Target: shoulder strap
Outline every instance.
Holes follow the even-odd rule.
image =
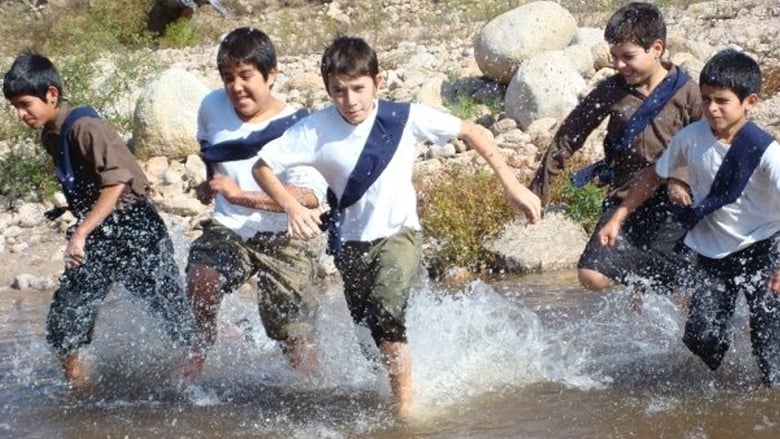
[[[73,108],[63,123],[60,130],[60,142],[58,154],[55,160],[55,169],[56,175],[62,187],[67,200],[70,207],[73,208],[73,200],[76,194],[75,175],[70,158],[71,148],[68,138],[69,133],[74,123],[82,117],[100,118],[95,109],[88,106]]]
[[[328,249],[329,253],[334,254],[341,250],[342,243],[340,237],[341,218],[345,210],[361,198],[382,173],[396,152],[409,116],[410,103],[397,103],[380,100],[378,104],[377,116],[368,138],[354,168],[349,177],[343,194],[339,200],[331,188],[328,188],[327,197],[331,209],[322,215],[323,229],[329,229]]]
[[[598,177],[603,184],[610,184],[612,179],[612,171],[611,164],[636,138],[660,112],[680,88],[691,79],[683,70],[678,67],[673,75],[667,75],[663,80],[653,91],[628,120],[619,139],[615,143],[604,141],[605,158],[572,174],[571,180],[575,187],[581,187]]]
[[[735,202],[743,192],[768,147],[775,139],[750,120],[737,133],[715,176],[707,196],[693,207],[678,209],[678,216],[690,231],[702,218],[727,204]]]
[[[232,140],[215,144],[210,144],[205,141],[201,143],[201,153],[204,161],[208,164],[214,163],[247,159],[256,156],[259,151],[269,142],[279,137],[291,126],[300,120],[308,116],[309,112],[305,109],[300,109],[291,115],[273,120],[265,128],[253,132],[243,139]]]

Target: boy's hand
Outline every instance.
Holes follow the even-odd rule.
[[[288,222],[288,233],[294,238],[306,240],[313,239],[321,234],[320,223],[321,225],[320,212],[315,209],[309,209],[299,204],[287,210]]]
[[[519,185],[520,190],[518,191],[508,192],[507,197],[508,195],[509,200],[516,212],[521,213],[532,223],[536,223],[541,219],[542,213],[541,201],[539,197],[527,188],[525,186]]]
[[[219,193],[229,201],[233,200],[240,195],[242,191],[235,181],[227,175],[221,174],[215,174],[208,182],[210,188],[213,193]]]
[[[86,238],[78,233],[74,233],[69,240],[65,250],[65,264],[67,269],[74,269],[83,263],[86,257],[85,248],[85,244]]]
[[[669,199],[673,204],[687,206],[692,204],[692,200],[688,189],[688,185],[682,181],[673,178],[667,179],[667,194]]]
[[[215,193],[211,188],[208,181],[204,181],[195,187],[197,200],[203,204],[206,205],[210,204],[213,200]]]
[[[615,246],[616,244],[620,228],[620,223],[616,221],[609,220],[597,233],[598,239],[602,246]]]
[[[772,293],[776,295],[780,295],[780,268],[774,270],[768,281],[768,290]]]

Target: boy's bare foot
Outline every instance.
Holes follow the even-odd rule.
[[[86,363],[80,358],[78,354],[67,354],[61,357],[61,362],[64,373],[66,379],[73,388],[82,388],[87,384],[88,378],[88,369]]]
[[[204,354],[190,352],[181,360],[178,373],[181,379],[189,381],[193,380],[200,376],[206,358]]]

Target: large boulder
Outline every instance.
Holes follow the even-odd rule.
[[[507,273],[522,274],[533,272],[543,272],[574,268],[589,238],[582,226],[569,219],[562,210],[553,208],[547,210],[543,219],[536,224],[530,224],[520,219],[506,225],[502,232],[491,241],[486,243],[485,248],[495,255],[497,266]]]
[[[544,53],[533,57],[522,64],[512,79],[507,89],[505,97],[505,110],[508,116],[516,120],[519,126],[525,131],[534,120],[549,117],[561,120],[577,105],[580,93],[587,88],[586,82],[571,61],[562,51]]]
[[[133,139],[133,148],[138,157],[145,158],[162,155],[170,160],[184,160],[188,155],[199,153],[200,148],[196,138],[198,108],[202,100],[210,90],[199,78],[183,69],[173,68],[165,71],[143,89],[137,101],[134,116]]]
[[[568,46],[577,28],[576,20],[570,12],[557,3],[550,1],[539,1],[526,4],[498,16],[486,24],[476,35],[474,45],[474,55],[480,69],[485,76],[505,84],[511,80],[519,64],[532,56],[542,52],[562,49]]]

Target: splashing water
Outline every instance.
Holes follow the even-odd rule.
[[[86,352],[95,381],[86,394],[74,394],[63,384],[58,364],[44,343],[43,324],[48,304],[47,295],[0,297],[0,413],[0,436],[27,437],[263,437],[276,438],[525,437],[530,438],[635,436],[720,437],[736,431],[750,431],[751,437],[775,437],[780,429],[778,396],[757,386],[759,376],[750,352],[744,303],[739,306],[734,344],[720,370],[712,373],[679,342],[686,313],[669,297],[646,295],[640,312],[632,311],[630,290],[617,288],[602,294],[585,293],[575,283],[557,278],[532,276],[499,282],[474,282],[454,291],[431,283],[419,283],[413,290],[407,315],[418,411],[432,415],[420,424],[400,424],[389,417],[391,398],[386,376],[367,331],[353,326],[338,285],[322,291],[316,342],[320,365],[309,377],[292,370],[276,344],[266,336],[258,316],[254,294],[235,293],[226,297],[219,312],[219,336],[199,379],[185,387],[172,378],[182,352],[169,344],[157,321],[118,287],[110,294],[101,311],[93,343]],[[182,245],[177,245],[177,260],[183,265]]]

